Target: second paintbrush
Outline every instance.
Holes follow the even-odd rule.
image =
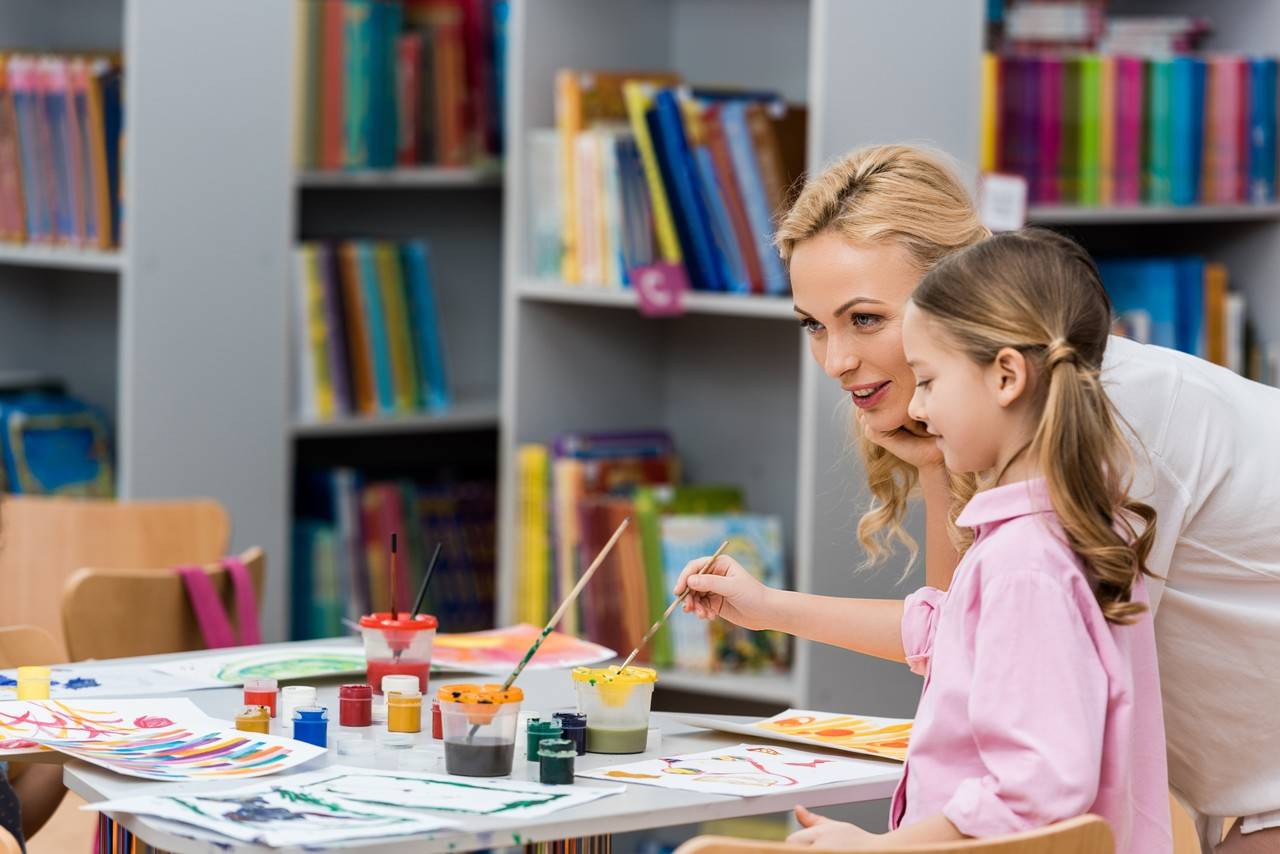
[[[685,591],[671,603],[663,614],[647,631],[635,648],[620,666],[618,670],[624,670],[644,647],[653,637],[674,611],[690,593],[691,589],[686,585]],[[714,565],[716,561],[725,551],[729,545],[729,541],[725,540],[711,557],[696,574],[702,574],[710,570]]]

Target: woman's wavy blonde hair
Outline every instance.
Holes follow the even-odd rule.
[[[1068,238],[1042,228],[995,236],[942,260],[922,280],[910,298],[945,340],[982,367],[994,363],[1002,350],[1012,349],[1022,354],[1031,369],[1029,392],[1036,416],[1036,429],[1024,452],[1034,459],[1048,486],[1050,500],[1070,546],[1080,559],[1105,618],[1114,623],[1130,623],[1146,607],[1130,600],[1133,584],[1145,565],[1155,534],[1155,510],[1128,497],[1128,476],[1133,460],[1117,414],[1102,385],[1099,374],[1111,324],[1111,306],[1094,261],[1084,249]]]
[[[856,243],[893,243],[902,247],[923,276],[947,256],[990,237],[990,231],[981,224],[968,193],[944,155],[923,148],[904,145],[879,145],[854,150],[807,182],[780,223],[774,241],[788,263],[797,244],[829,231]],[[871,508],[860,518],[857,535],[866,553],[868,566],[891,555],[895,542],[906,547],[910,554],[909,569],[918,555],[918,545],[902,525],[908,502],[918,483],[917,469],[868,439],[858,431],[857,440],[872,498]],[[973,477],[952,474],[950,478],[953,517],[977,489]],[[968,544],[967,532],[950,527],[957,547],[963,550]]]

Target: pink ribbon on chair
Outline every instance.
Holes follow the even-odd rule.
[[[231,581],[239,635],[238,637],[209,577],[200,566],[178,566],[173,570],[182,577],[187,594],[207,648],[212,649],[262,643],[258,610],[250,572],[239,558],[227,556],[220,563],[226,570]]]

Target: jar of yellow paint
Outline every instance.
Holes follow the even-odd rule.
[[[416,733],[421,731],[422,695],[420,691],[405,688],[398,691],[387,692],[387,727],[389,732]]]

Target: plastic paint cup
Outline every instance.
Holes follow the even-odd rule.
[[[421,732],[422,695],[414,688],[410,691],[395,691],[387,693],[387,728],[389,732],[416,733]]]
[[[366,657],[367,680],[376,693],[382,693],[382,679],[389,675],[409,675],[418,679],[417,691],[425,694],[427,690],[432,647],[437,627],[436,617],[429,615],[400,615],[393,620],[390,613],[380,612],[361,617],[360,623]]]
[[[339,725],[345,727],[368,727],[372,725],[372,687],[365,684],[347,684],[339,687]]]
[[[44,700],[50,698],[51,669],[43,666],[22,666],[17,668],[17,700]]]
[[[536,717],[528,721],[526,725],[526,759],[530,762],[538,762],[538,750],[540,742],[546,739],[559,739],[562,735],[562,728],[560,722],[556,720],[541,720]]]
[[[572,678],[577,691],[579,712],[586,714],[586,750],[591,753],[618,754],[642,753],[646,749],[652,694],[658,676],[654,669],[633,666],[621,671],[615,666],[605,668],[578,667],[573,669]]]
[[[291,727],[294,719],[294,713],[298,708],[315,705],[317,696],[315,687],[297,685],[284,687],[280,692],[280,720],[286,731]]]
[[[441,706],[446,770],[449,774],[480,777],[502,777],[511,773],[515,750],[516,731],[523,691],[515,686],[504,691],[499,684],[458,684],[442,686],[436,694]]]
[[[235,717],[235,728],[240,731],[268,734],[270,727],[270,709],[264,705],[247,705]]]
[[[566,712],[556,712],[553,717],[558,720],[562,729],[562,737],[573,742],[577,755],[584,755],[586,751],[586,734],[587,718],[585,714]]]
[[[545,739],[540,742],[537,753],[539,761],[540,783],[563,785],[573,783],[576,748],[572,741],[565,739]]]
[[[275,678],[246,678],[243,688],[243,701],[246,706],[265,706],[269,708],[271,718],[277,717],[278,682]]]
[[[304,706],[296,709],[293,716],[293,736],[295,740],[302,741],[320,747],[327,747],[327,730],[328,724],[327,711],[324,707],[312,706]]]

